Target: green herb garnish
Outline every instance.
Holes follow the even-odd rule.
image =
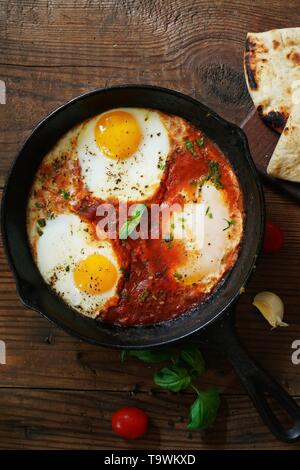
[[[191,152],[194,157],[197,157],[198,155],[194,148],[194,143],[190,140],[186,139],[188,140],[185,140],[185,148],[190,152]]]
[[[213,215],[211,211],[209,205],[206,210],[205,215],[211,219],[213,218]]]
[[[184,349],[180,351],[180,353],[179,358],[185,362],[191,369],[191,370],[195,372],[200,376],[204,373],[205,369],[205,364],[204,359],[200,351],[197,347],[193,346]]]
[[[219,169],[219,163],[214,161],[209,161],[209,170],[208,179],[213,183],[214,183],[217,188],[222,188],[223,186],[220,180],[221,176]]]
[[[138,298],[139,302],[145,302],[145,300],[149,297],[150,293],[148,290],[149,289],[144,289],[142,293],[140,294]]]
[[[37,224],[40,225],[38,226],[42,228],[46,226],[46,221],[43,217],[42,219],[38,219],[37,222]]]
[[[68,200],[70,196],[70,192],[66,191],[62,189],[62,190],[59,191],[59,192],[63,197],[65,200]]]
[[[130,235],[140,222],[142,216],[144,212],[147,208],[144,204],[138,204],[135,209],[132,215],[128,217],[127,221],[124,223],[119,233],[119,238],[122,240],[127,239],[129,235]]]
[[[127,279],[129,278],[129,270],[122,266],[121,265],[120,270],[126,280]]]
[[[160,162],[158,163],[158,167],[160,170],[164,170],[166,168],[166,164],[162,162]]]
[[[40,209],[46,207],[44,205],[37,202],[35,203],[35,207]]]
[[[157,363],[165,361],[170,360],[172,356],[172,352],[169,348],[165,349],[163,348],[152,350],[123,350],[121,354],[121,359],[123,363],[127,357],[134,357],[148,364]]]
[[[226,227],[222,230],[224,231],[228,230],[231,226],[235,224],[235,221],[234,220],[230,220],[224,219],[227,223],[228,224],[227,227]]]
[[[173,247],[173,243],[172,243],[174,238],[172,234],[169,234],[164,238],[164,242],[168,245],[169,250],[170,249]]]
[[[176,272],[174,272],[173,276],[174,274],[174,276],[177,280],[181,280],[183,277],[180,273]]]
[[[65,268],[66,272],[68,272],[70,271],[70,266],[66,266],[66,270]]]
[[[190,407],[190,418],[187,426],[189,430],[204,429],[212,425],[216,418],[220,404],[220,400],[218,392],[214,389],[200,390],[194,385],[193,381],[195,377],[201,377],[205,370],[205,363],[202,354],[196,346],[190,346],[177,349],[171,348],[164,348],[153,350],[143,350],[139,351],[131,350],[122,351],[121,356],[122,363],[129,357],[134,357],[148,364],[153,364],[165,361],[170,361],[169,365],[160,369],[154,373],[153,379],[156,385],[173,392],[179,392],[190,387],[196,392],[197,397]]]
[[[174,392],[178,392],[185,389],[190,385],[191,381],[191,377],[187,369],[184,367],[175,364],[168,367],[163,368],[154,374],[154,383],[165,389],[170,390]]]
[[[43,232],[39,226],[38,225],[36,229],[39,236],[42,236],[43,234]]]
[[[199,137],[201,138],[196,139],[196,143],[199,148],[202,148],[204,144],[204,137]]]
[[[218,392],[212,388],[205,391],[199,391],[195,386],[194,389],[197,392],[198,396],[197,398],[191,406],[190,411],[190,420],[187,426],[189,430],[201,429],[205,429],[211,425],[212,425],[216,418],[220,404],[220,398]]]

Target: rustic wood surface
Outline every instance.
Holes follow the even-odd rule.
[[[77,1],[37,0],[0,0],[0,79],[5,81],[7,88],[7,105],[0,105],[0,187],[21,143],[40,119],[65,101],[85,91],[113,84],[144,83],[166,86],[186,93],[199,99],[231,121],[240,123],[252,107],[243,78],[242,55],[246,31],[260,31],[279,27],[300,26],[299,0],[276,1],[131,0]],[[63,333],[37,314],[23,307],[17,297],[13,280],[2,250],[0,264],[0,339],[7,343],[7,365],[0,365],[0,448],[45,449],[66,448],[99,449],[147,448],[156,449],[222,449],[236,448],[259,449],[300,448],[300,444],[288,445],[277,442],[264,426],[228,363],[214,351],[203,349],[209,369],[201,383],[217,386],[222,394],[221,412],[214,428],[208,431],[189,433],[184,426],[192,396],[188,392],[179,397],[156,390],[152,381],[153,368],[131,360],[122,366],[118,352],[99,348],[83,343]],[[300,337],[299,300],[300,290],[300,207],[286,196],[266,188],[266,203],[269,216],[283,228],[285,235],[285,245],[281,253],[262,257],[244,295],[239,302],[237,322],[239,332],[252,354],[296,397],[300,397],[300,367],[291,363],[291,343]],[[151,424],[149,432],[141,441],[129,443],[114,436],[110,429],[111,412],[120,406],[135,403],[144,408],[150,416]],[[252,298],[259,290],[271,290],[281,295],[286,306],[286,320],[291,326],[272,331],[251,305]]]

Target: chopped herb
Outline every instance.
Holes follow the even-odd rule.
[[[172,234],[168,234],[164,239],[164,242],[167,243],[169,249],[171,249],[173,247],[173,243],[172,243],[174,238],[173,238]]]
[[[221,178],[221,174],[219,170],[219,163],[214,161],[209,161],[209,173],[206,175],[202,175],[198,183],[201,189],[204,184],[204,183],[210,180],[216,187],[217,188],[222,188],[223,186],[221,181],[220,180]]]
[[[209,179],[214,183],[217,188],[222,188],[223,186],[220,180],[221,176],[219,169],[219,164],[218,162],[210,161],[209,164],[209,170],[208,179]]]
[[[44,205],[37,202],[35,203],[35,207],[40,209],[46,207]]]
[[[148,297],[150,294],[148,290],[146,289],[144,289],[142,293],[139,295],[138,299],[140,302],[144,302]]]
[[[43,217],[42,219],[38,219],[37,222],[39,226],[43,228],[44,227],[46,226],[46,221]]]
[[[120,269],[120,270],[122,273],[125,279],[128,279],[129,275],[129,273],[128,269],[124,268],[126,267],[121,266]]]
[[[65,200],[68,200],[70,196],[70,193],[69,192],[62,189],[62,190],[59,191],[59,192],[63,197]]]
[[[181,280],[183,277],[180,273],[176,272],[174,272],[173,276],[174,274],[174,276],[177,280]]]
[[[196,157],[198,156],[197,152],[195,151],[193,142],[187,139],[185,142],[185,148],[192,153],[193,156]]]
[[[203,147],[204,143],[204,137],[199,137],[201,138],[196,139],[196,143],[199,148]]]
[[[138,204],[135,210],[131,216],[129,216],[127,220],[123,225],[119,233],[119,238],[122,240],[127,239],[128,237],[138,225],[145,210],[146,210],[146,206],[143,204]]]
[[[213,217],[213,215],[211,211],[210,210],[210,206],[208,206],[206,210],[205,215],[208,216],[211,220]]]
[[[47,213],[47,218],[51,219],[51,220],[55,218],[55,214],[53,212],[49,211]]]
[[[66,266],[66,270],[65,268],[66,272],[68,272],[70,271],[70,266]]]
[[[234,220],[230,220],[224,219],[227,223],[228,224],[227,227],[226,227],[222,230],[225,231],[231,227],[231,226],[235,224],[235,221]]]
[[[39,226],[37,226],[37,232],[39,236],[42,236],[43,234],[43,232]]]
[[[164,170],[166,166],[167,165],[163,162],[159,162],[158,165],[157,165],[160,170]]]

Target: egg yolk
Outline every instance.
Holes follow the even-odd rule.
[[[93,254],[78,262],[75,267],[73,274],[74,282],[78,289],[87,294],[92,295],[97,295],[109,291],[116,283],[118,275],[116,268],[108,258],[102,255],[97,254]]]
[[[140,126],[134,116],[128,112],[124,111],[112,111],[101,116],[98,120],[95,127],[95,136],[96,144],[105,155],[111,158],[118,159],[125,159],[134,154],[138,148],[142,137]]]

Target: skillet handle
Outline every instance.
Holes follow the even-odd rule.
[[[284,442],[294,442],[300,439],[300,408],[294,400],[247,352],[238,338],[235,329],[232,315],[226,315],[223,320],[210,328],[211,332],[207,331],[209,338],[214,344],[223,354],[227,354],[228,358],[242,382],[264,422],[273,434],[280,440]],[[265,396],[268,396],[277,402],[286,413],[292,423],[290,428],[286,429],[275,414]]]

